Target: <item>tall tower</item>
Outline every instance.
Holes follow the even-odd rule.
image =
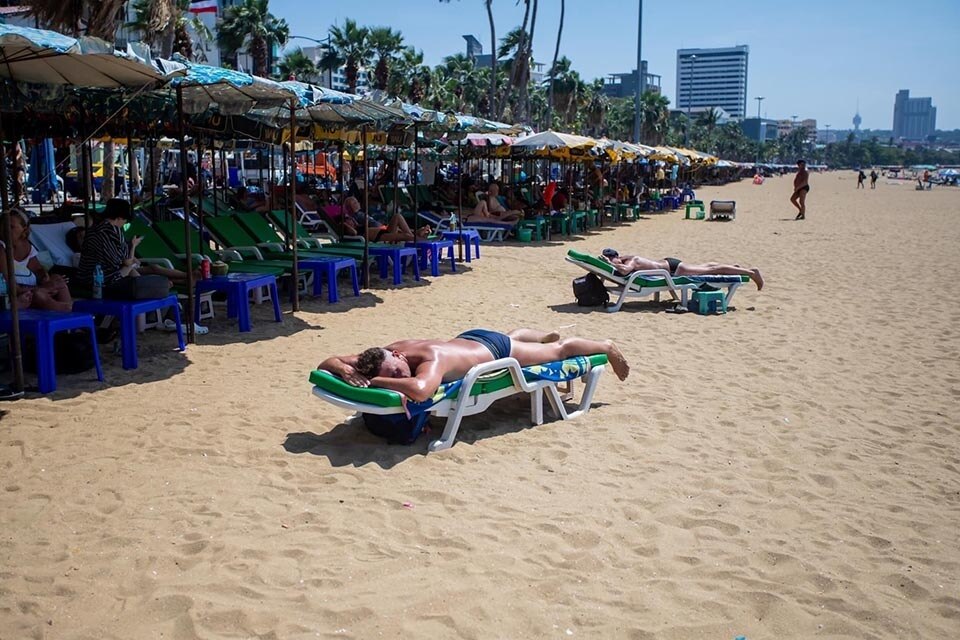
[[[855,139],[860,140],[860,127],[862,119],[859,113],[859,99],[857,102],[857,107],[855,115],[852,120],[854,127],[854,132]]]

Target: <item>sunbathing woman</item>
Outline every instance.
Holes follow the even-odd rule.
[[[607,355],[612,368],[619,379],[625,380],[629,373],[629,366],[619,348],[611,341],[598,341],[581,338],[560,339],[558,334],[529,329],[517,329],[507,334],[481,329],[474,329],[460,334],[452,340],[401,340],[382,347],[373,347],[357,355],[333,356],[319,364],[318,368],[337,375],[350,384],[360,387],[379,387],[402,393],[415,402],[422,402],[432,397],[441,383],[462,378],[473,366],[507,357],[515,358],[522,367],[574,357],[602,353]]]
[[[668,271],[671,276],[736,275],[746,275],[756,284],[758,291],[763,288],[764,281],[758,268],[749,269],[743,268],[738,265],[730,265],[713,262],[698,264],[684,262],[676,258],[665,258],[661,260],[655,260],[633,255],[620,255],[615,249],[604,249],[601,258],[615,267],[616,271],[622,276],[626,276],[634,272],[660,269]]]

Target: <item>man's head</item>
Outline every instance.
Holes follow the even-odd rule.
[[[361,207],[359,201],[356,197],[350,196],[344,200],[343,204],[346,212],[352,215],[360,211]]]
[[[499,192],[499,185],[493,181],[489,186],[488,191],[489,195],[494,197],[498,196]]]
[[[806,167],[806,161],[803,159],[798,159],[796,163],[800,169],[805,169]]]
[[[406,358],[403,354],[397,351],[389,351],[380,347],[375,347],[364,350],[358,357],[356,368],[359,373],[368,378],[381,377],[398,378],[411,377],[411,370]]]
[[[106,204],[103,215],[104,219],[111,221],[113,224],[122,225],[133,219],[132,207],[128,201],[120,198],[111,198]]]

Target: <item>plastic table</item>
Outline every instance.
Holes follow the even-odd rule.
[[[471,262],[471,248],[474,250],[476,259],[480,259],[480,235],[478,231],[474,229],[461,229],[457,230],[447,230],[442,232],[443,238],[457,242],[463,241],[465,248],[465,262]]]
[[[251,328],[249,293],[263,286],[269,286],[276,322],[282,322],[282,316],[280,308],[276,277],[269,274],[245,274],[237,273],[200,280],[196,284],[196,295],[209,291],[221,292],[226,294],[228,307],[227,312],[229,318],[237,317],[240,332],[249,332]],[[199,304],[195,312],[198,320],[199,310]]]
[[[456,263],[454,253],[454,241],[445,239],[419,239],[414,242],[409,242],[404,246],[414,248],[418,251],[421,270],[427,268],[429,261],[430,275],[436,277],[440,275],[439,266],[443,251],[447,250],[452,272],[456,272]]]
[[[66,313],[37,310],[20,310],[18,318],[21,336],[34,335],[37,346],[37,366],[38,386],[40,393],[51,393],[57,389],[56,376],[54,337],[56,333],[76,329],[85,328],[89,330],[98,381],[104,381],[93,317],[87,313]],[[3,311],[0,315],[0,332],[9,332],[11,325],[11,314]]]
[[[74,301],[73,311],[94,315],[107,315],[117,317],[121,325],[121,345],[123,369],[136,369],[138,365],[137,346],[137,316],[144,313],[170,308],[173,310],[177,331],[179,350],[182,351],[186,349],[184,340],[177,295],[172,294],[163,298],[139,300],[82,299]],[[199,312],[199,304],[196,311]]]

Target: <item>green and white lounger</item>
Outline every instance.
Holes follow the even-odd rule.
[[[544,395],[557,416],[563,420],[573,419],[589,411],[596,386],[607,364],[607,356],[603,354],[571,358],[522,368],[515,358],[505,358],[473,367],[462,380],[444,383],[429,401],[422,403],[408,402],[402,394],[384,389],[354,387],[325,370],[315,370],[309,375],[316,396],[334,405],[353,410],[360,414],[386,415],[407,413],[412,416],[426,412],[448,418],[441,437],[429,443],[429,451],[434,452],[449,448],[453,445],[463,417],[482,413],[497,400],[520,393],[529,393],[531,404],[531,421],[535,426],[543,423]],[[574,382],[579,378],[586,384],[576,410],[567,411],[563,401],[572,399]],[[564,382],[566,389],[559,388]]]
[[[628,297],[646,297],[653,294],[658,301],[660,292],[670,292],[678,294],[682,305],[686,306],[690,292],[705,283],[726,290],[725,298],[728,305],[740,285],[751,280],[748,276],[738,275],[671,276],[669,271],[661,269],[637,271],[625,276],[618,274],[610,263],[593,256],[569,249],[565,260],[599,276],[606,283],[615,285],[612,290],[617,297],[617,301],[605,309],[609,312],[618,312]]]

